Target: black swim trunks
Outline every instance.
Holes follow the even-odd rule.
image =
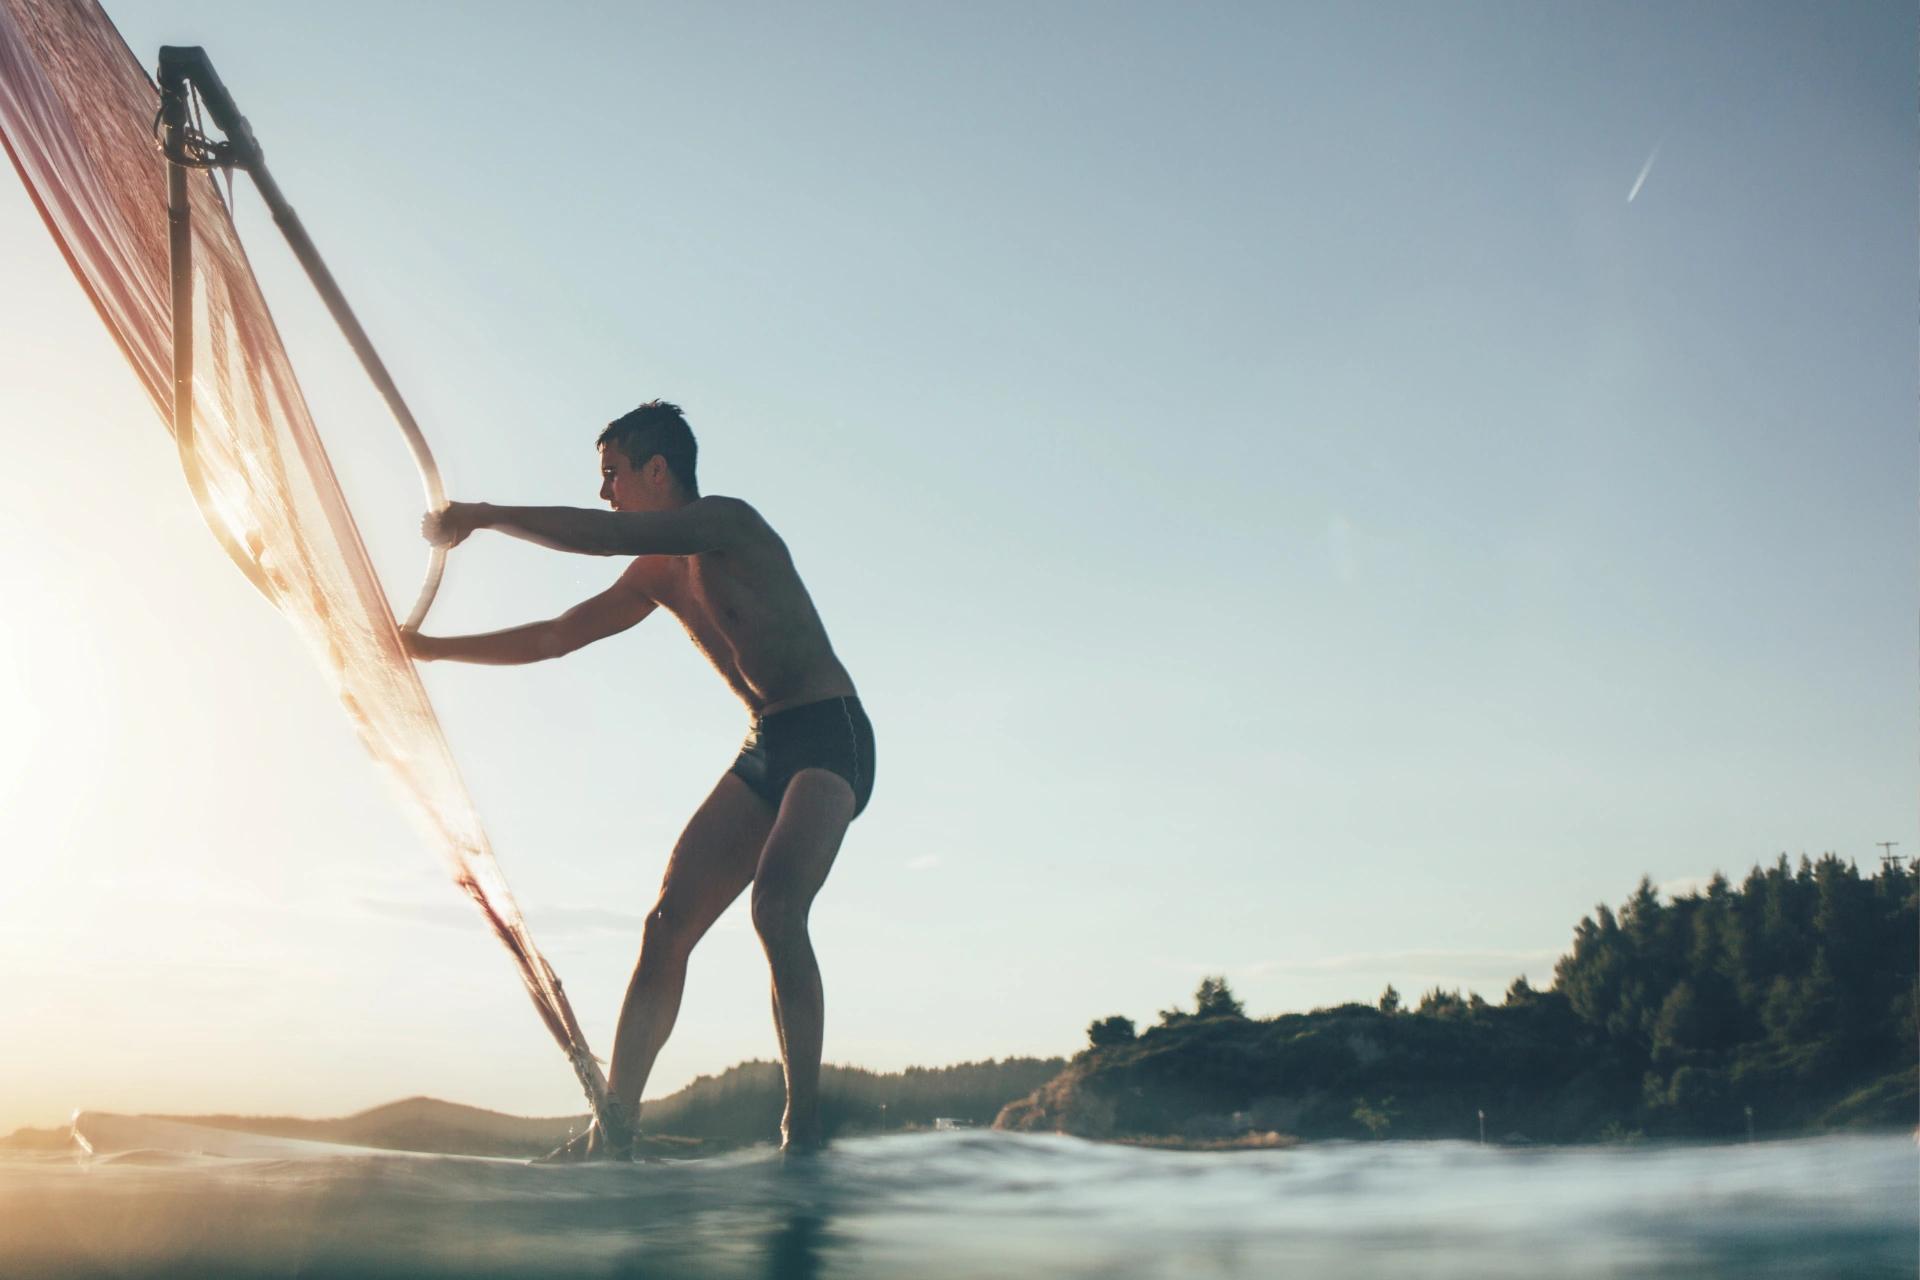
[[[797,706],[757,718],[729,772],[741,778],[753,792],[777,810],[795,773],[808,768],[822,768],[846,779],[854,793],[856,818],[867,805],[874,784],[875,744],[872,727],[857,697],[845,696]]]

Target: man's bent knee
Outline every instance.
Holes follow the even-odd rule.
[[[764,946],[771,949],[805,938],[807,933],[808,904],[792,895],[774,890],[762,891],[757,886],[750,905],[754,927]]]
[[[643,928],[642,958],[664,959],[669,958],[684,959],[698,940],[701,932],[688,914],[662,901],[646,916]]]

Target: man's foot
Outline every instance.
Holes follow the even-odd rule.
[[[822,1151],[826,1145],[825,1138],[817,1128],[797,1129],[783,1125],[780,1150],[783,1156],[790,1157],[815,1155]]]
[[[634,1144],[638,1135],[629,1110],[610,1098],[603,1108],[601,1116],[592,1121],[587,1129],[547,1155],[537,1159],[535,1163],[559,1163],[601,1160],[628,1162],[634,1159]]]

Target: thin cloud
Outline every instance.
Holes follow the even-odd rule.
[[[1341,973],[1372,972],[1401,972],[1413,977],[1444,976],[1450,978],[1507,979],[1525,970],[1535,970],[1551,965],[1564,953],[1559,947],[1527,950],[1454,950],[1436,949],[1357,953],[1330,957],[1290,967],[1296,972]]]
[[[595,906],[542,906],[527,912],[537,937],[557,937],[588,933],[637,933],[644,925],[645,913]],[[385,898],[362,895],[356,899],[357,905],[377,915],[409,922],[463,930],[483,928],[483,922],[472,906],[450,891],[445,901]]]
[[[411,923],[426,923],[437,927],[466,929],[479,923],[479,917],[472,907],[453,901],[442,903],[372,897],[363,895],[355,899],[356,905],[374,914]]]
[[[1229,980],[1255,978],[1277,973],[1306,971],[1307,966],[1270,960],[1236,964],[1206,963],[1187,961],[1179,962],[1175,967],[1183,972],[1200,976],[1225,975]]]
[[[601,932],[636,933],[644,927],[646,916],[644,912],[597,907],[573,906],[551,906],[539,908],[531,915],[542,930],[551,928],[556,933],[577,932]]]
[[[1237,964],[1180,962],[1177,966],[1181,971],[1204,975],[1225,974],[1230,980],[1278,975],[1299,975],[1341,973],[1399,973],[1413,978],[1482,979],[1506,981],[1520,972],[1550,966],[1565,952],[1561,948],[1523,950],[1433,949],[1356,953],[1305,960],[1268,960]]]
[[[912,858],[905,864],[908,870],[915,871],[929,870],[939,865],[940,856],[932,854],[924,854]]]
[[[1631,204],[1637,197],[1652,171],[1665,138],[1656,143],[1633,184],[1627,197],[1627,203]]]

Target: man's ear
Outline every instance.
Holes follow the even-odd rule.
[[[669,479],[669,471],[663,455],[655,453],[646,463],[644,469],[645,478],[650,484],[659,485],[667,483]]]

